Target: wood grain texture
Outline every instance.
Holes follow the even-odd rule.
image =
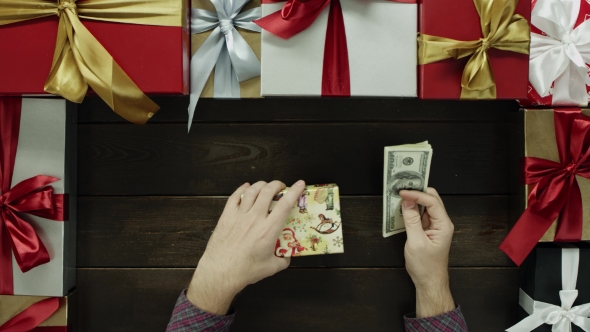
[[[301,178],[310,183],[339,183],[343,195],[382,195],[383,146],[429,141],[433,146],[434,154],[429,185],[438,189],[441,194],[508,194],[508,123],[421,123],[283,124],[218,124],[194,125],[191,133],[187,135],[185,125],[130,126],[126,125],[80,125],[78,150],[79,195],[229,195],[243,182],[280,179],[289,185]]]
[[[226,197],[80,197],[79,202],[79,216],[78,235],[78,267],[196,267],[225,204]],[[324,255],[294,258],[291,266],[316,267],[404,267],[403,249],[406,239],[405,233],[384,239],[381,234],[382,220],[382,197],[353,197],[345,196],[341,198],[345,250],[345,254]],[[508,196],[442,196],[446,207],[455,225],[455,233],[450,260],[451,266],[511,266],[510,260],[497,248],[508,232]]]
[[[246,289],[235,301],[237,315],[232,331],[369,331],[404,331],[402,315],[414,311],[415,295],[411,280],[404,269],[288,269]],[[193,273],[193,269],[78,269],[79,315],[79,330],[87,332],[102,331],[164,331],[180,291],[187,286]],[[462,268],[450,270],[451,286],[455,300],[463,309],[470,331],[487,332],[502,331],[518,321],[518,270],[514,268]]]
[[[275,99],[241,100],[224,100],[200,99],[195,112],[194,122],[239,122],[316,121],[342,122],[361,121],[424,121],[497,122],[507,122],[509,112],[518,110],[518,104],[514,101],[426,101],[415,99],[371,99],[363,98],[341,99],[301,99],[273,98]],[[170,123],[187,123],[188,117],[189,96],[178,96],[176,97],[153,97],[154,101],[162,108],[151,120],[147,124]],[[80,109],[79,118],[81,123],[127,123],[117,115],[98,97],[86,97]]]

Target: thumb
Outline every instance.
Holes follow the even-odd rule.
[[[408,241],[413,242],[420,241],[426,237],[425,233],[423,229],[422,224],[420,213],[418,206],[415,201],[411,200],[403,200],[401,203],[402,209],[402,213],[407,235]]]

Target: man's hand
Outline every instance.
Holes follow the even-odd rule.
[[[279,258],[274,255],[274,247],[288,215],[305,188],[305,183],[301,181],[296,182],[279,201],[271,213],[268,212],[274,196],[287,186],[277,180],[270,183],[258,182],[253,185],[244,184],[234,192],[228,201],[195,272],[187,293],[188,300],[200,309],[219,315],[226,314],[236,294],[248,285],[252,284],[287,268],[290,263],[290,258]]]
[[[445,209],[442,200],[434,188],[428,188],[426,193],[415,191],[402,190],[400,194],[404,200],[401,205],[407,234],[407,241],[405,247],[406,268],[415,285],[417,299],[416,318],[430,317],[454,310],[455,306],[449,287],[448,268],[448,262],[450,247],[454,230],[454,227]],[[424,215],[420,217],[419,204],[426,208]]]

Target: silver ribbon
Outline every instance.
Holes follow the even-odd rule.
[[[561,306],[534,300],[520,288],[519,301],[521,306],[530,315],[515,325],[506,330],[509,332],[527,332],[532,331],[541,325],[545,324],[552,325],[552,332],[571,332],[571,324],[576,325],[586,332],[590,332],[590,303],[572,307],[578,295],[578,290],[576,290],[579,262],[579,248],[566,244],[562,244],[562,289],[559,293],[561,301]]]
[[[234,27],[238,27],[260,33],[261,28],[251,21],[261,18],[261,8],[259,7],[239,13],[249,0],[211,0],[217,12],[195,8],[191,8],[191,34],[197,34],[213,29],[210,35],[191,58],[190,75],[191,80],[188,129],[190,131],[196,105],[211,72],[215,67],[214,86],[214,98],[240,98],[240,82],[260,76],[261,64],[254,52],[245,40]]]
[[[589,68],[585,65],[590,62],[590,20],[587,20],[574,29],[575,24],[579,15],[581,0],[538,0],[533,9],[531,17],[531,23],[547,35],[531,34],[530,68],[529,77],[531,84],[542,97],[548,96],[551,92],[551,88],[553,83],[553,105],[572,105],[587,106],[589,97],[586,90],[586,85],[590,85]]]

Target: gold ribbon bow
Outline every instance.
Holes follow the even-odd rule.
[[[80,18],[121,23],[164,26],[185,26],[186,9],[183,5],[183,0],[90,0],[77,3],[73,0],[0,0],[0,26],[55,15],[59,16],[59,25],[52,66],[44,87],[46,92],[62,96],[70,101],[81,103],[89,86],[118,114],[129,121],[138,124],[144,124],[160,108],[144,94],[119,66],[108,52],[81,22]]]
[[[464,69],[461,82],[462,90],[460,99],[496,99],[496,85],[487,52],[488,48],[493,48],[525,54],[529,54],[530,36],[530,27],[526,19],[520,15],[514,13],[518,0],[473,0],[480,17],[480,22],[483,38],[473,41],[460,41],[448,38],[421,34],[418,38],[418,64],[428,64],[450,58],[459,59],[471,55]]]

